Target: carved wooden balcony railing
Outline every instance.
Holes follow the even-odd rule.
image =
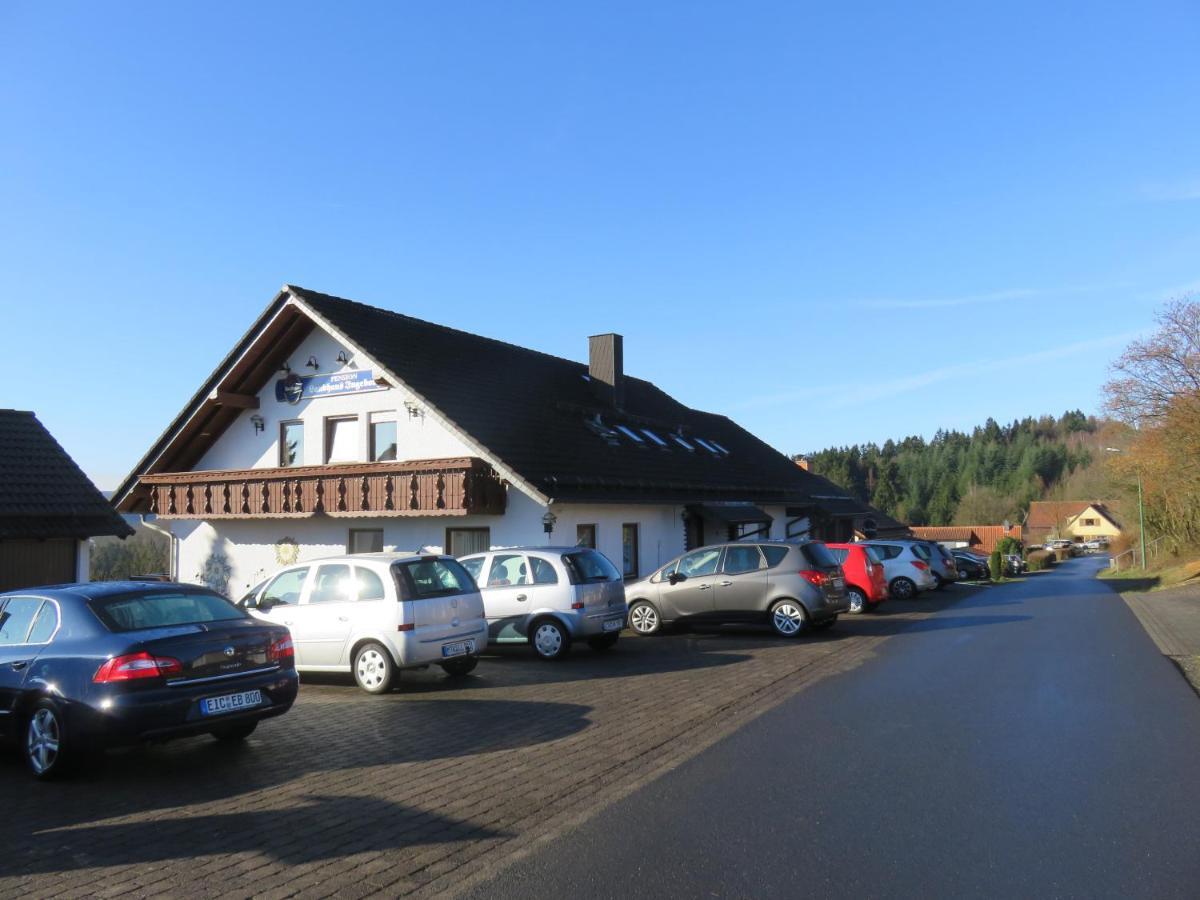
[[[304,517],[318,515],[363,517],[497,515],[505,513],[506,487],[491,466],[479,458],[454,458],[397,462],[338,464],[319,466],[147,474],[140,477],[140,485],[149,492],[150,512],[164,519],[236,519]]]

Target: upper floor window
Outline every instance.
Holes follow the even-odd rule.
[[[303,441],[304,435],[303,422],[297,421],[281,422],[280,429],[280,466],[287,467],[303,465]]]
[[[373,415],[370,425],[370,460],[375,461],[395,461],[397,457],[397,426],[395,420],[376,420]]]
[[[360,461],[357,417],[332,417],[325,420],[325,463],[331,463]]]

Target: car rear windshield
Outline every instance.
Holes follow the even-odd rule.
[[[199,592],[163,592],[127,595],[91,600],[89,606],[105,626],[112,632],[126,632],[147,629],[243,619],[247,615],[218,594]]]
[[[815,541],[802,545],[801,551],[810,564],[820,569],[836,568],[838,563],[824,543]]]
[[[611,562],[602,554],[597,551],[588,549],[564,554],[562,558],[570,575],[572,583],[576,584],[605,582],[621,580],[621,574]]]
[[[395,566],[402,581],[402,595],[408,599],[416,599],[438,597],[471,592],[477,590],[476,584],[468,572],[456,560],[449,558],[433,558],[410,562],[400,563]]]
[[[915,555],[920,559],[927,562],[931,560],[931,554],[929,550],[925,545],[919,544],[913,544],[912,549]]]
[[[868,557],[873,564],[882,564],[883,560],[883,556],[879,553],[877,548],[869,545],[864,544],[863,548]]]

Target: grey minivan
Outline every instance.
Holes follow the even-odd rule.
[[[666,624],[687,620],[699,623],[768,622],[780,636],[793,637],[810,628],[817,629],[829,627],[850,608],[842,571],[827,547],[822,542],[762,542],[738,542],[701,547],[675,559],[647,578],[626,586],[630,626],[639,635],[654,635]]]

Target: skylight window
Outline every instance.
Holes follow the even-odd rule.
[[[728,451],[723,445],[713,440],[708,441],[715,447],[724,455],[730,455],[730,451]]]
[[[635,431],[625,425],[617,424],[615,428],[638,444],[644,444],[644,439]]]
[[[600,437],[607,443],[612,446],[619,446],[620,442],[617,432],[613,430],[603,423],[602,419],[598,414],[585,420],[585,424],[587,428]]]
[[[667,442],[664,440],[653,431],[642,427],[641,432],[652,440],[656,444],[660,447],[667,448],[668,446]]]
[[[694,452],[695,447],[679,434],[672,434],[671,436],[674,441],[685,449]]]
[[[703,447],[715,455],[719,456],[722,454],[714,446],[703,439],[699,438],[695,438],[695,441]]]

